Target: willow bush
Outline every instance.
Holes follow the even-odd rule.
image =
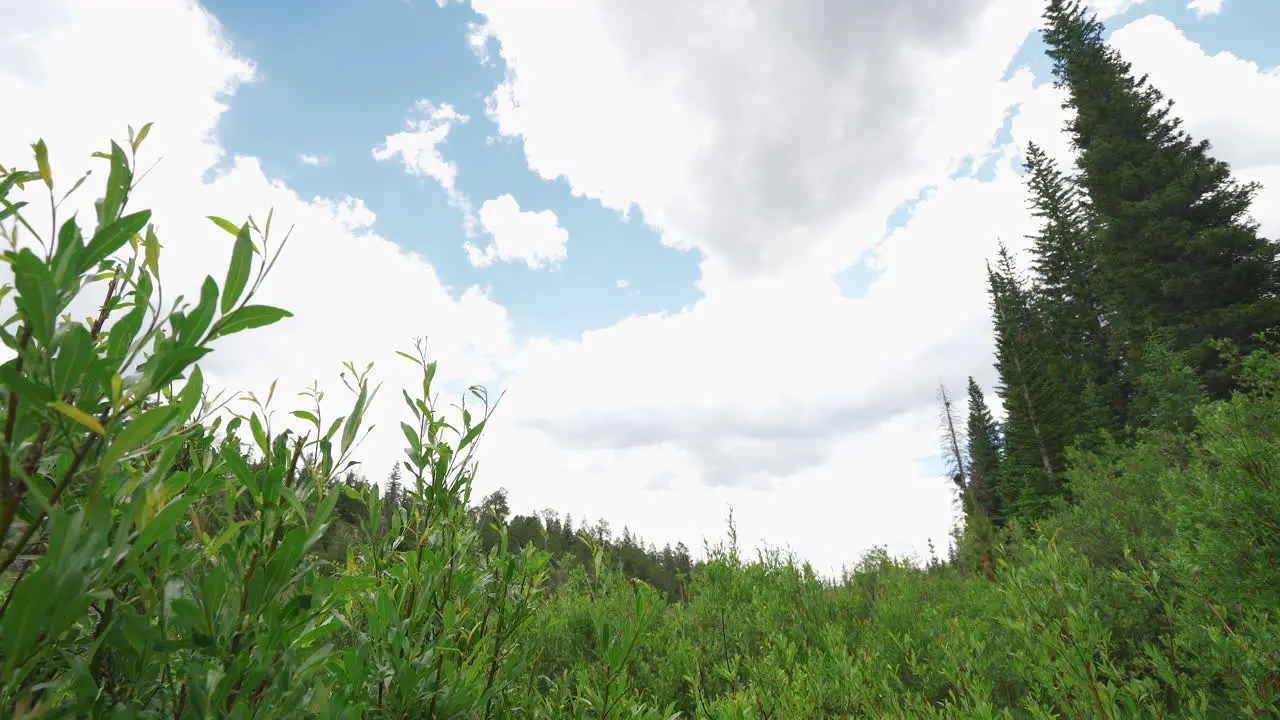
[[[1195,408],[1195,429],[1153,429],[1132,443],[1071,452],[1071,501],[1037,526],[1006,529],[988,572],[973,572],[960,560],[923,566],[874,551],[836,582],[776,550],[743,559],[731,520],[728,540],[708,548],[677,604],[622,573],[604,539],[581,533],[589,563],[511,544],[504,525],[469,513],[476,449],[493,409],[483,388],[472,387],[457,413],[445,415],[433,386],[436,368],[422,346],[401,355],[421,372],[421,387],[404,395],[404,496],[389,503],[376,486],[344,483],[366,411],[378,393],[369,370],[346,366],[351,409],[339,418],[322,417],[318,389],[293,414],[307,431],[273,430],[274,390],[243,415],[206,390],[199,366],[225,335],[266,329],[290,313],[253,301],[288,236],[277,243],[270,225],[211,218],[229,234],[227,271],[203,281],[198,299],[163,302],[158,239],[148,211],[128,208],[143,129],[98,156],[108,168],[91,229],[58,211],[83,178],[59,195],[43,141],[34,145],[33,171],[0,169],[0,209],[13,279],[2,291],[15,309],[0,328],[10,358],[0,367],[4,413],[0,481],[0,705],[15,717],[811,719],[815,718],[1260,718],[1280,716],[1280,442],[1280,357],[1259,350],[1236,363],[1246,392]],[[41,237],[10,195],[29,186],[48,190],[54,237]],[[78,321],[68,309],[101,296],[97,314]]]

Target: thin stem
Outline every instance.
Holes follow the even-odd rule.
[[[93,444],[97,439],[98,435],[90,434],[82,442],[64,476],[50,495],[49,500],[50,507],[55,504],[74,478]],[[0,563],[0,574],[4,573],[17,558],[46,517],[46,512],[42,510],[34,521],[28,525],[23,534]]]

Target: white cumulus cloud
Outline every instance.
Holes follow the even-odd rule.
[[[140,153],[140,168],[154,167],[130,201],[135,209],[151,208],[161,244],[160,267],[166,298],[197,296],[200,281],[208,273],[221,283],[233,238],[204,218],[214,214],[238,222],[251,214],[261,223],[274,208],[273,235],[277,242],[292,225],[292,237],[256,300],[284,307],[295,315],[272,327],[225,338],[203,364],[209,386],[265,395],[272,380],[280,380],[274,407],[276,424],[295,422],[287,414],[304,401],[294,395],[318,380],[327,393],[326,414],[331,418],[348,411],[350,402],[337,378],[343,362],[375,363],[374,377],[386,383],[367,423],[396,430],[402,415],[398,388],[420,384],[410,364],[393,353],[411,346],[414,336],[429,335],[431,355],[440,361],[438,384],[447,397],[474,382],[494,384],[513,353],[507,312],[476,287],[450,292],[423,257],[406,251],[374,230],[377,215],[360,197],[304,199],[282,181],[266,174],[256,157],[228,157],[216,138],[218,123],[239,85],[255,78],[254,63],[234,52],[216,19],[198,5],[178,0],[140,0],[105,4],[96,0],[48,0],[5,6],[6,28],[0,32],[0,92],[20,113],[9,113],[0,137],[0,159],[7,167],[32,165],[29,144],[41,136],[48,142],[58,188],[67,188],[86,167],[96,171],[79,193],[82,223],[91,221],[91,201],[106,176],[101,162],[88,155],[150,120],[156,122]],[[375,432],[361,451],[370,478],[382,479],[400,454],[400,433]],[[118,43],[116,39],[135,35],[139,27],[163,27],[144,43]],[[34,225],[48,224],[44,212],[30,215]],[[94,298],[87,296],[77,306],[92,307]],[[38,194],[28,198],[39,208]]]
[[[550,507],[624,526],[659,543],[721,536],[731,506],[745,544],[787,544],[828,572],[876,544],[923,554],[927,537],[942,549],[955,515],[949,483],[917,460],[936,457],[933,391],[939,379],[958,389],[968,374],[992,387],[991,340],[982,264],[1001,238],[1018,249],[1033,226],[1013,163],[1020,145],[1032,139],[1069,159],[1056,91],[1020,72],[1003,81],[1004,67],[1038,20],[1038,4],[1015,0],[865,4],[828,0],[807,4],[750,0],[715,7],[670,1],[531,4],[512,0],[473,0],[494,55],[507,63],[508,76],[492,97],[491,114],[503,136],[522,144],[530,168],[616,210],[640,210],[669,243],[702,252],[701,300],[681,311],[637,316],[574,337],[516,342],[506,309],[475,287],[450,292],[427,261],[378,233],[376,196],[303,198],[250,157],[226,157],[216,128],[237,87],[256,78],[254,64],[234,51],[209,13],[180,0],[104,4],[91,0],[16,3],[0,36],[0,97],[25,112],[6,115],[0,162],[22,164],[37,136],[48,140],[64,188],[108,138],[155,119],[142,164],[161,159],[138,193],[137,206],[155,208],[166,292],[191,294],[206,272],[220,278],[232,240],[203,216],[263,218],[274,207],[276,232],[296,226],[262,298],[296,313],[276,327],[229,338],[205,365],[213,383],[262,393],[275,377],[281,422],[294,393],[319,378],[340,409],[339,363],[372,361],[385,386],[369,420],[379,426],[361,452],[371,478],[382,478],[400,451],[398,390],[415,379],[393,354],[416,335],[429,334],[445,383],[479,382],[509,390],[481,453],[479,492],[505,485],[518,512]],[[1120,27],[1114,42],[1177,103],[1175,111],[1245,178],[1266,183],[1254,213],[1273,236],[1280,232],[1280,135],[1260,118],[1276,118],[1276,73],[1227,54],[1207,55],[1159,16]],[[388,136],[373,153],[456,194],[458,168],[440,152],[450,132],[467,118],[450,106],[423,102],[402,132]],[[544,215],[539,233],[516,233],[507,257],[553,261],[555,218]],[[867,253],[880,274],[859,299],[843,298],[833,275]],[[490,253],[503,260],[502,234],[535,214],[499,197]],[[946,179],[966,156],[995,159],[994,180]],[[884,237],[887,213],[928,186],[905,226]],[[143,45],[111,41],[153,24],[167,28]],[[1013,107],[1015,147],[996,144],[996,130]]]
[[[433,178],[445,192],[451,203],[464,214],[464,228],[470,233],[474,231],[476,220],[470,199],[457,188],[458,167],[455,163],[444,158],[440,148],[447,140],[454,126],[469,122],[470,116],[459,112],[449,103],[435,104],[424,98],[416,104],[416,116],[406,121],[406,129],[386,137],[383,143],[372,150],[373,156],[377,161],[399,160],[409,174]]]
[[[872,5],[831,0],[798,4],[781,0],[759,0],[696,6],[677,1],[531,4],[517,0],[471,0],[484,19],[483,33],[507,66],[508,76],[490,97],[489,112],[502,135],[520,140],[530,168],[546,179],[564,178],[573,191],[624,213],[638,208],[669,245],[701,250],[717,277],[773,273],[787,267],[823,274],[849,264],[878,240],[885,215],[922,185],[958,167],[966,156],[986,152],[1006,110],[1030,80],[1024,73],[1002,83],[1000,75],[1038,18],[1037,4],[1018,0],[930,0]]]
[[[1149,0],[1091,0],[1088,4],[1092,9],[1096,11],[1100,19],[1104,21],[1123,14],[1134,7],[1145,4]]]
[[[1190,0],[1186,8],[1194,11],[1198,17],[1204,17],[1221,13],[1224,5],[1224,0]]]
[[[560,226],[556,215],[552,210],[523,211],[514,197],[508,193],[485,202],[479,210],[480,225],[492,240],[484,246],[469,242],[464,245],[470,261],[476,267],[485,267],[496,261],[522,262],[535,270],[564,259],[567,253],[568,232]]]
[[[936,458],[934,390],[939,379],[956,389],[971,374],[990,392],[994,378],[984,264],[1001,239],[1018,251],[1034,227],[1013,162],[1031,140],[1068,164],[1072,156],[1059,89],[1022,71],[1002,81],[1005,66],[1038,20],[1037,4],[989,2],[964,6],[961,19],[936,8],[887,19],[860,5],[843,24],[795,13],[777,20],[781,6],[762,0],[700,11],[690,23],[687,4],[646,3],[643,13],[620,1],[558,6],[547,12],[505,0],[473,0],[495,52],[507,63],[508,74],[489,110],[503,134],[522,143],[530,169],[620,211],[639,208],[669,243],[702,250],[702,301],[676,314],[641,315],[570,340],[529,342],[520,352],[494,446],[524,448],[524,452],[486,457],[485,482],[506,485],[517,508],[528,502],[598,514],[664,540],[718,532],[726,506],[733,505],[744,538],[795,546],[827,570],[875,543],[922,553],[928,536],[941,548],[953,517],[948,483],[915,460]],[[1211,87],[1238,71],[1240,83],[1268,81],[1259,69],[1205,58],[1179,72],[1178,46],[1168,36],[1141,35],[1142,19],[1115,34],[1141,73],[1160,65],[1184,80],[1166,87],[1193,131],[1212,137],[1245,178],[1280,142],[1250,130],[1251,150],[1228,148],[1241,123],[1276,113],[1216,98]],[[881,273],[861,299],[843,298],[831,276],[873,247],[870,261]],[[855,42],[844,30],[882,27],[900,21],[906,37],[889,48]],[[996,161],[993,182],[946,178],[966,155]],[[888,210],[929,186],[905,227],[881,241]],[[1013,144],[997,146],[994,132],[1014,108]],[[913,47],[920,37],[934,40],[929,51]],[[1129,9],[1114,2],[1108,15]]]

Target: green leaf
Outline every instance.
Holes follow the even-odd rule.
[[[39,139],[36,143],[32,145],[35,154],[39,175],[48,189],[52,190],[53,184],[53,179],[48,157],[48,152],[47,147],[43,139]]]
[[[3,220],[17,213],[21,208],[26,206],[28,203],[24,201],[16,203],[11,203],[6,200],[0,200],[4,205],[3,209],[0,209],[0,220]]]
[[[123,217],[98,230],[86,248],[80,260],[79,268],[82,273],[87,271],[103,260],[116,252],[144,227],[150,221],[151,210],[144,210]]]
[[[67,328],[59,340],[58,353],[54,361],[54,389],[56,394],[61,395],[69,391],[80,378],[92,356],[92,341],[90,332],[84,325],[77,323]]]
[[[328,430],[321,440],[326,442],[332,439],[346,417],[339,417],[332,422]]]
[[[54,398],[51,389],[44,385],[34,383],[22,373],[18,372],[15,366],[16,358],[0,365],[0,384],[10,392],[17,392],[22,399],[33,404],[43,404]]]
[[[422,398],[430,402],[431,394],[431,385],[437,370],[437,362],[433,361],[427,364],[424,372],[422,389]]]
[[[198,407],[203,394],[203,378],[201,368],[197,365],[192,367],[187,383],[178,396],[174,410],[174,416],[170,419],[177,423],[182,423],[187,421]]]
[[[83,241],[79,228],[73,216],[63,224],[58,233],[57,247],[53,261],[55,283],[59,289],[70,289],[78,278],[79,270],[77,260],[84,248]]]
[[[236,535],[242,527],[248,523],[247,519],[246,521],[231,522],[205,550],[206,556],[211,557],[215,556],[221,548],[224,545]]]
[[[251,269],[253,246],[247,225],[240,229],[234,245],[230,265],[227,272],[221,304],[221,312],[225,314],[234,306],[247,284]]]
[[[132,141],[132,148],[135,153],[140,145],[149,133],[153,124],[152,122],[144,124]]]
[[[23,248],[12,262],[14,277],[14,285],[18,293],[15,303],[25,316],[29,324],[31,336],[42,345],[48,346],[52,338],[58,310],[54,280],[47,265],[28,248]]]
[[[158,262],[161,246],[152,226],[147,225],[144,243],[145,253],[145,265],[151,272],[154,276],[159,277]]]
[[[476,425],[468,430],[465,435],[459,443],[458,447],[459,453],[477,439],[483,430],[486,420],[482,420]]]
[[[110,445],[104,455],[101,464],[104,474],[114,467],[126,453],[136,448],[153,435],[155,431],[161,427],[173,412],[173,408],[169,406],[163,406],[148,410],[133,418],[116,437]]]
[[[407,441],[416,453],[419,449],[421,443],[416,430],[406,423],[402,421],[401,426],[402,430]]]
[[[60,204],[63,201],[78,189],[88,178],[91,174],[92,170],[88,171],[73,183],[70,189],[67,190],[59,201]]]
[[[222,317],[215,325],[209,339],[229,335],[243,330],[256,328],[270,325],[282,319],[292,317],[292,313],[276,307],[261,305],[246,305]]]
[[[97,434],[105,437],[105,431],[101,424],[96,418],[80,409],[61,401],[51,401],[49,404],[64,415]]]
[[[137,335],[140,330],[145,316],[146,306],[145,300],[140,302],[135,298],[135,307],[112,326],[108,334],[107,343],[107,357],[113,363],[117,363],[125,358]]]
[[[37,506],[46,513],[53,514],[55,511],[49,499],[51,489],[49,481],[45,478],[40,476],[29,477],[25,487],[26,489],[27,497],[35,498]]]
[[[301,410],[297,410],[290,413],[295,417],[309,422],[319,428],[320,424],[319,419],[313,414],[307,411]]]
[[[213,320],[216,311],[218,294],[218,288],[212,276],[206,276],[201,289],[201,297],[199,303],[186,318],[183,328],[177,339],[181,344],[194,344],[199,342]]]
[[[238,236],[240,232],[240,227],[223,218],[215,216],[206,216],[218,226],[234,236]]]
[[[11,590],[12,595],[8,600],[10,605],[0,625],[0,645],[4,651],[4,664],[6,676],[27,656],[29,649],[45,631],[50,619],[48,609],[49,600],[56,588],[56,582],[52,570],[37,566],[36,571]]]
[[[244,459],[234,447],[228,446],[222,450],[222,456],[234,476],[253,494],[256,502],[260,489],[255,481],[255,477],[250,471]]]
[[[114,140],[111,144],[110,169],[106,191],[101,208],[99,220],[100,225],[113,225],[125,204],[132,179],[132,174],[128,165],[128,158],[121,147]],[[130,238],[134,233],[129,233]],[[109,252],[102,256],[108,256]]]
[[[307,538],[306,528],[301,527],[295,527],[287,533],[283,541],[273,554],[267,566],[268,585],[278,587],[284,583],[293,572],[303,555]]]
[[[367,400],[367,385],[362,383],[356,403],[343,429],[340,448],[343,453],[347,451],[355,437],[362,419],[365,404]]]
[[[145,551],[165,535],[173,532],[175,528],[185,515],[187,510],[202,494],[194,487],[172,500],[153,517],[146,525],[141,528],[130,552],[131,557],[136,557]],[[186,472],[179,472],[178,475],[186,475]]]
[[[271,453],[270,443],[264,428],[256,413],[249,417],[250,428],[255,440],[265,457],[270,457]]]
[[[5,197],[15,185],[21,187],[24,182],[41,177],[38,173],[27,171],[14,171],[3,178],[0,182],[0,198]]]
[[[149,382],[148,390],[152,392],[157,391],[165,387],[177,377],[186,369],[211,351],[211,348],[200,347],[167,345],[148,360]]]

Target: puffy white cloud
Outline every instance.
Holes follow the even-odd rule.
[[[909,225],[889,237],[877,254],[885,272],[862,299],[843,298],[833,280],[777,276],[726,286],[680,314],[634,317],[576,340],[532,342],[520,352],[490,448],[521,446],[520,454],[497,453],[484,457],[483,483],[508,487],[515,508],[534,502],[599,515],[662,540],[688,539],[684,526],[714,537],[723,526],[725,502],[735,506],[745,538],[791,543],[822,568],[832,570],[876,542],[890,543],[895,550],[923,552],[926,537],[943,549],[951,521],[949,484],[914,459],[937,457],[933,392],[939,379],[956,389],[972,374],[989,389],[992,374],[983,264],[1002,236],[1017,250],[1030,226],[1022,207],[1023,189],[1006,154],[992,184],[969,179],[946,183],[920,204]],[[671,507],[695,502],[703,516],[688,508]]]
[[[877,541],[921,551],[928,535],[942,548],[950,489],[911,459],[937,456],[932,392],[940,378],[956,389],[970,373],[989,391],[994,381],[984,265],[999,239],[1020,251],[1033,227],[1012,163],[1026,142],[1035,141],[1068,167],[1072,160],[1061,91],[1020,71],[1002,83],[1004,66],[1035,21],[1035,8],[989,5],[1022,13],[985,22],[946,48],[957,63],[924,67],[882,59],[876,71],[903,78],[897,105],[882,103],[877,110],[912,133],[906,138],[874,131],[890,120],[849,116],[838,104],[844,90],[875,96],[856,73],[806,75],[791,85],[755,71],[751,55],[766,59],[796,47],[829,60],[817,30],[803,43],[758,29],[762,3],[739,3],[742,15],[699,17],[697,42],[683,44],[667,11],[646,25],[611,3],[569,4],[547,19],[514,2],[472,0],[489,19],[484,31],[510,68],[489,109],[502,132],[523,142],[530,168],[619,210],[638,207],[665,232],[703,250],[702,301],[680,313],[635,317],[572,341],[530,343],[517,361],[495,446],[520,444],[525,453],[486,458],[485,481],[508,486],[517,508],[529,501],[598,514],[667,539],[681,538],[680,526],[714,534],[723,521],[683,506],[733,503],[746,537],[794,543],[826,569]],[[883,273],[860,300],[842,298],[829,276],[872,245],[871,263]],[[1170,90],[1184,116],[1211,110],[1239,123],[1254,110],[1190,88]],[[927,184],[935,186],[915,208],[909,223],[880,244],[886,211]],[[943,179],[965,155],[997,160],[994,182]],[[1161,67],[1207,89],[1233,69],[1197,65],[1178,74],[1176,61]],[[870,159],[879,183],[841,185],[840,163]],[[1148,37],[1125,55],[1152,54],[1151,71],[1176,51]],[[994,145],[995,128],[1011,105],[1017,108],[1009,146]],[[850,547],[830,546],[846,523],[860,528]],[[787,167],[776,177],[748,171],[771,159]],[[1254,162],[1279,144],[1255,133]],[[869,131],[823,136],[819,129],[844,123]],[[1237,131],[1222,124],[1200,129],[1217,140]],[[1116,33],[1121,46],[1148,22],[1148,18]],[[803,122],[784,114],[789,103],[810,109]],[[1137,3],[1101,7],[1110,18]],[[920,89],[951,91],[910,102]],[[807,251],[826,263],[790,262]],[[883,483],[904,495],[877,499]],[[530,460],[561,482],[527,470]],[[1253,67],[1239,81],[1266,79]],[[792,57],[785,72],[808,66]],[[681,94],[692,86],[711,99]],[[739,112],[722,112],[719,97]]]
[[[459,112],[449,103],[435,104],[424,98],[415,105],[418,116],[406,120],[407,129],[385,137],[384,143],[372,149],[373,156],[377,161],[399,160],[409,174],[433,178],[445,192],[451,203],[464,214],[464,227],[470,235],[474,230],[476,221],[470,199],[458,189],[456,183],[458,171],[456,164],[444,158],[440,150],[454,126],[468,123],[471,117]]]
[[[925,183],[957,167],[966,156],[986,152],[1007,107],[1030,81],[1026,74],[999,82],[1009,59],[1038,20],[1038,7],[1020,0],[934,0],[870,5],[829,0],[798,5],[780,0],[750,0],[694,8],[676,0],[579,2],[534,6],[519,0],[472,0],[473,7],[486,18],[483,33],[507,64],[509,76],[491,97],[489,111],[502,135],[521,139],[530,168],[548,179],[563,177],[574,191],[623,212],[637,207],[670,245],[703,250],[717,277],[773,273],[784,267],[823,274],[848,264],[878,240],[887,212]]]
[[[306,402],[295,395],[316,380],[327,390],[326,413],[330,418],[346,411],[351,401],[336,378],[343,361],[375,362],[374,377],[386,384],[367,421],[392,432],[375,432],[361,451],[371,477],[381,479],[401,452],[397,425],[403,415],[398,389],[419,384],[412,366],[393,352],[411,347],[413,336],[429,335],[432,356],[440,361],[439,385],[449,396],[471,382],[493,383],[513,351],[507,312],[475,287],[454,298],[426,260],[374,232],[376,216],[362,199],[352,197],[303,199],[281,181],[267,176],[255,157],[225,157],[215,132],[230,93],[254,76],[253,63],[234,54],[215,19],[194,3],[171,0],[102,3],[95,0],[51,0],[5,7],[7,24],[0,38],[0,85],[7,102],[24,111],[8,114],[0,141],[0,163],[30,166],[29,143],[42,136],[49,142],[58,187],[68,188],[78,172],[92,163],[95,173],[80,192],[82,212],[102,186],[102,161],[87,158],[112,138],[122,138],[127,124],[157,121],[141,150],[140,167],[155,165],[130,202],[135,209],[150,208],[162,245],[160,264],[166,298],[194,295],[206,273],[221,282],[231,250],[231,237],[203,217],[212,214],[238,221],[251,214],[261,223],[274,208],[273,234],[277,243],[292,226],[290,239],[256,301],[283,306],[295,314],[272,328],[247,332],[216,342],[217,351],[202,364],[211,387],[254,391],[263,398],[272,380],[280,379],[274,406],[277,424]],[[143,43],[118,43],[113,39],[132,36],[138,27],[164,27]],[[393,140],[411,162],[422,158]],[[48,221],[39,211],[30,217],[37,226]],[[77,306],[94,307],[92,292]]]
[[[1221,13],[1224,5],[1224,0],[1190,0],[1187,6],[1188,9],[1193,10],[1196,14],[1200,18]]]
[[[522,262],[531,268],[538,269],[565,258],[567,253],[568,232],[560,226],[556,215],[552,210],[523,211],[514,197],[508,193],[485,202],[479,210],[479,221],[484,231],[491,236],[491,241],[483,246],[468,241],[464,247],[473,266],[485,267],[496,261]]]
[[[319,166],[327,163],[328,158],[324,156],[310,153],[301,153],[299,156],[299,161],[306,165],[313,166]]]
[[[29,158],[28,144],[43,135],[51,145],[51,161],[69,188],[71,180],[90,166],[89,154],[106,148],[108,138],[123,138],[127,126],[155,122],[147,143],[152,149],[182,143],[182,154],[166,154],[155,172],[188,173],[213,166],[223,154],[213,135],[228,93],[256,77],[254,63],[231,52],[215,19],[204,10],[171,0],[139,0],[127,4],[52,0],[45,2],[4,4],[6,28],[0,33],[0,88],[8,108],[22,108],[21,112],[7,112],[0,138],[0,154],[7,159]],[[117,42],[119,37],[133,35],[139,26],[164,28],[165,32],[149,34],[146,44]],[[159,61],[159,57],[180,59],[181,66]]]
[[[1011,133],[1014,145],[1022,152],[1032,142],[1038,145],[1066,171],[1071,172],[1075,161],[1075,153],[1065,126],[1070,116],[1061,106],[1066,99],[1066,92],[1047,79],[1024,97],[1012,122]]]
[[[1009,107],[1021,103],[1012,129],[1018,145],[1032,138],[1058,156],[1069,158],[1056,91],[1021,74],[1002,82],[1003,68],[1037,18],[1038,8],[1021,0],[883,5],[888,15],[836,1],[780,16],[784,4],[742,2],[684,20],[689,4],[563,3],[531,9],[527,3],[475,0],[489,41],[512,71],[491,107],[501,131],[522,141],[532,168],[616,209],[640,208],[670,242],[703,250],[702,300],[681,312],[634,317],[574,339],[513,344],[507,311],[474,287],[453,298],[427,262],[376,233],[376,198],[302,198],[248,157],[225,159],[215,132],[229,92],[255,76],[252,63],[234,54],[207,13],[175,0],[140,0],[106,9],[91,0],[18,4],[0,42],[0,93],[24,112],[7,116],[0,161],[25,158],[35,136],[49,139],[62,184],[126,124],[158,120],[143,156],[162,158],[140,191],[138,206],[153,206],[163,243],[162,270],[172,292],[191,292],[205,272],[221,276],[231,239],[202,216],[262,217],[274,206],[276,233],[297,225],[263,297],[297,314],[272,329],[229,338],[205,366],[216,384],[262,393],[277,376],[281,411],[311,379],[331,380],[343,360],[376,361],[375,374],[388,382],[369,420],[378,426],[362,454],[378,479],[398,452],[399,387],[415,380],[392,354],[416,334],[429,334],[445,381],[499,383],[509,390],[482,451],[480,491],[504,484],[519,512],[548,506],[626,526],[660,543],[720,536],[732,505],[744,543],[788,544],[828,571],[875,544],[921,553],[927,536],[941,549],[954,514],[951,489],[917,459],[937,456],[932,390],[940,379],[957,388],[968,374],[990,389],[992,374],[983,264],[1000,238],[1019,248],[1031,227],[1010,148],[995,146],[995,132]],[[1276,135],[1249,117],[1274,117],[1275,76],[1226,55],[1208,57],[1150,17],[1115,33],[1123,52],[1172,96],[1192,132],[1211,137],[1243,176],[1272,177],[1256,214],[1277,208]],[[456,193],[457,168],[439,152],[451,128],[465,120],[455,109],[426,103],[404,132],[387,137],[380,154]],[[845,299],[830,276],[869,250],[880,275],[861,299]],[[966,155],[997,159],[993,182],[944,179]],[[886,213],[930,184],[905,227],[883,238]],[[108,43],[143,22],[169,28],[146,47]],[[123,85],[102,57],[116,57],[140,79]]]
[[[1149,0],[1091,0],[1087,3],[1092,9],[1096,11],[1100,19],[1105,20],[1121,15],[1128,11],[1134,7],[1144,4]]]

